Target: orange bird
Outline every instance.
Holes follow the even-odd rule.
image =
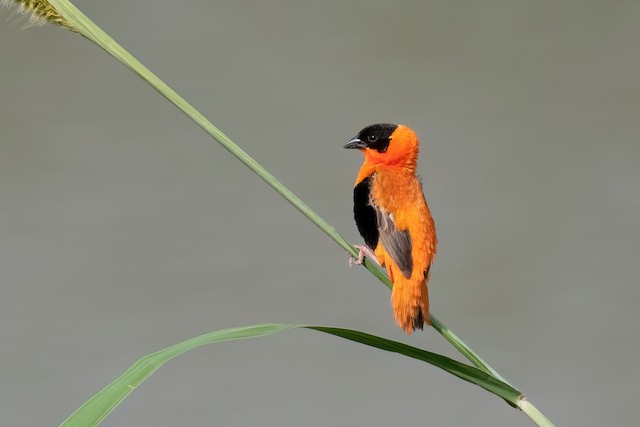
[[[359,231],[365,241],[366,247],[360,247],[359,263],[363,262],[364,252],[374,253],[378,263],[386,268],[389,277],[393,284],[391,302],[397,324],[409,335],[417,328],[422,329],[426,321],[429,325],[429,304],[427,284],[430,268],[436,253],[437,240],[434,222],[424,196],[420,180],[416,174],[416,170],[419,148],[419,140],[415,132],[406,126],[393,124],[375,124],[364,128],[343,147],[360,150],[364,155],[364,160],[357,177],[354,190],[354,216]]]

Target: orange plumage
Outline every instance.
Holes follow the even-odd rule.
[[[356,148],[363,152],[364,160],[357,177],[354,190],[354,213],[358,228],[367,245],[375,254],[381,266],[385,266],[393,285],[391,300],[396,323],[410,335],[416,329],[422,329],[424,322],[429,323],[429,302],[427,285],[430,267],[436,253],[437,241],[434,222],[424,196],[416,170],[420,142],[414,131],[404,125],[376,124],[367,127],[346,144],[344,148]]]

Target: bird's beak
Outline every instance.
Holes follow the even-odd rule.
[[[366,148],[366,144],[363,141],[356,137],[354,137],[354,138],[347,142],[344,146],[345,149],[361,149]]]

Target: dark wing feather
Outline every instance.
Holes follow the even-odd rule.
[[[369,204],[375,209],[379,236],[379,240],[383,247],[395,262],[403,273],[406,278],[411,278],[413,265],[411,236],[408,230],[398,230],[392,216],[375,205],[372,199]]]
[[[373,252],[377,248],[379,236],[378,227],[376,217],[376,212],[371,203],[370,187],[373,176],[369,176],[356,185],[354,189],[354,216],[358,229],[366,244]]]

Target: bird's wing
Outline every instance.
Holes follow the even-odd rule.
[[[370,203],[376,212],[377,224],[379,235],[379,240],[383,247],[400,269],[406,278],[410,278],[412,273],[413,266],[411,237],[408,230],[398,230],[394,221],[393,215],[376,206],[372,199]]]

